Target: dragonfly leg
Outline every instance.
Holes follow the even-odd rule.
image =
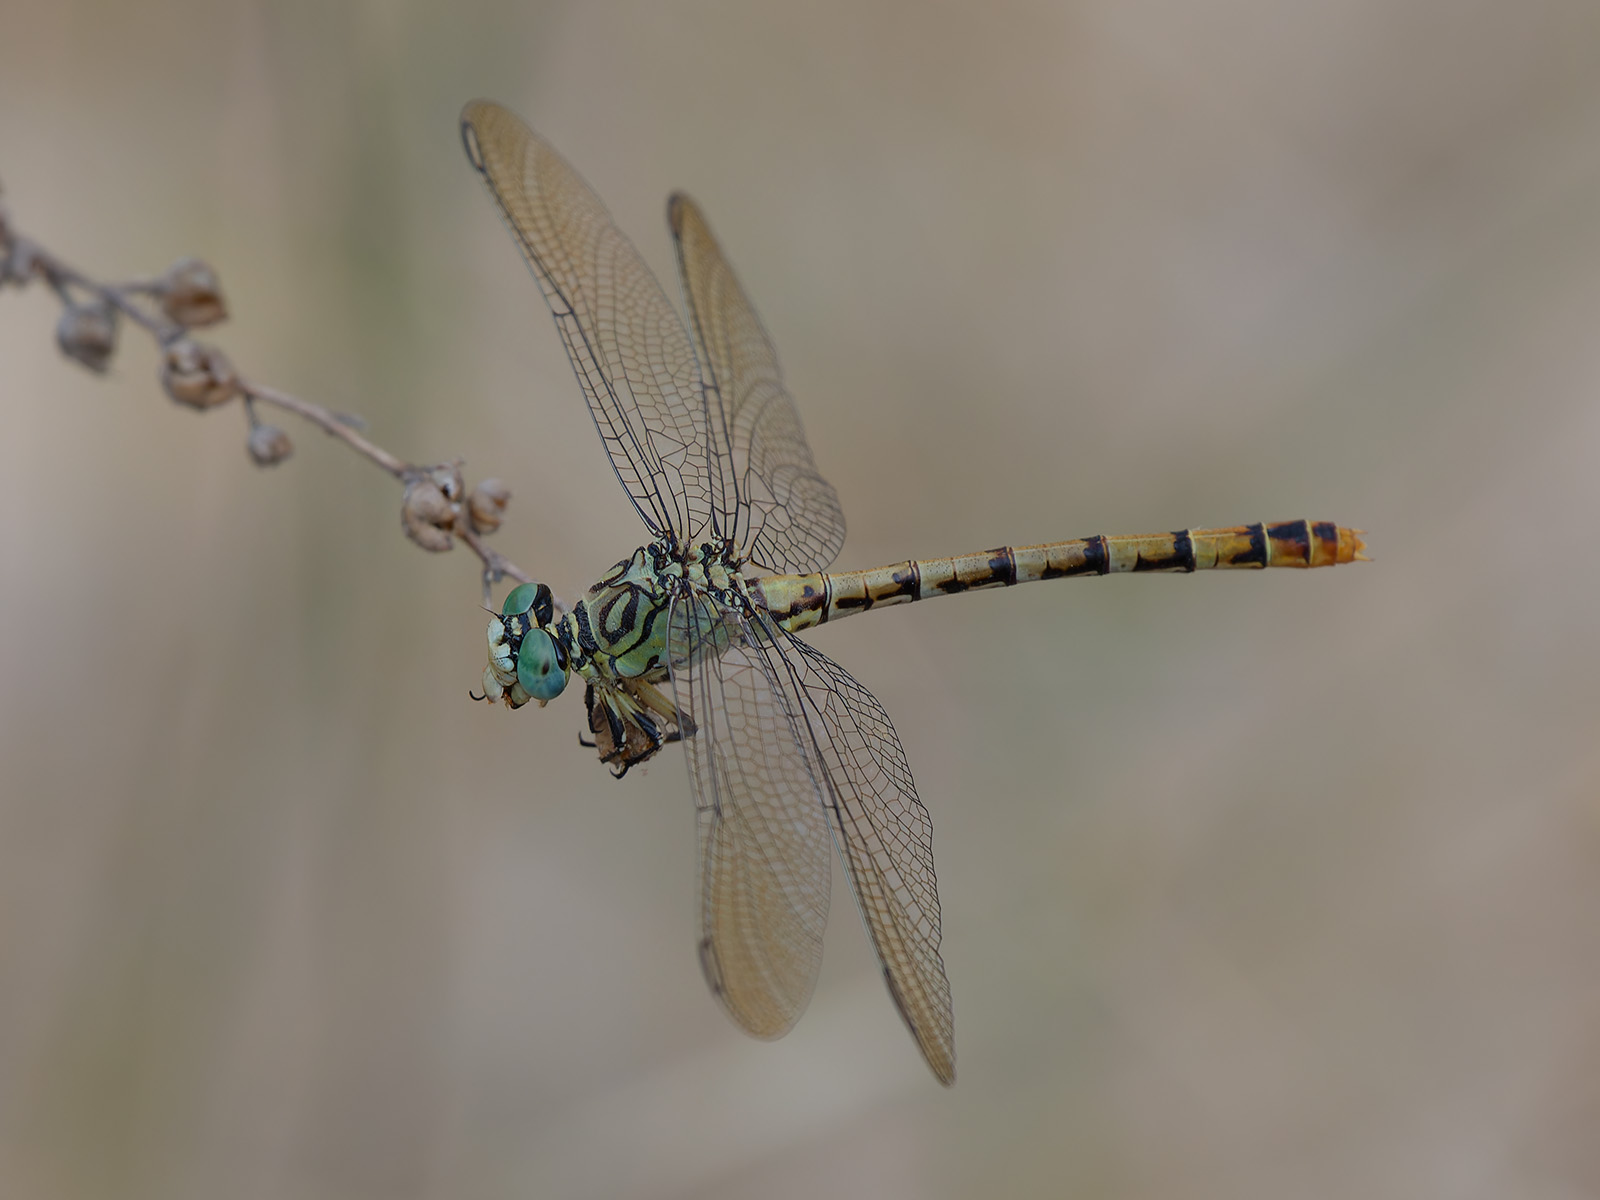
[[[583,743],[596,749],[601,762],[613,767],[613,775],[619,778],[631,767],[654,756],[665,742],[656,720],[649,714],[652,707],[626,690],[590,684],[586,690],[586,704],[589,715],[589,731],[594,737],[593,743]]]
[[[678,723],[680,716],[675,704],[658,688],[651,684],[636,680],[632,685],[632,692],[645,707],[669,721]]]
[[[680,711],[668,696],[652,684],[638,682],[633,685],[634,694],[648,709],[672,724],[673,729],[659,739],[659,744],[677,742],[694,735],[697,728],[689,714]],[[652,722],[652,734],[656,730]]]
[[[585,708],[590,720],[591,732],[595,732],[594,727],[594,686],[590,684],[586,686],[585,699]],[[598,741],[586,741],[580,731],[578,739],[580,745],[589,748],[597,748]]]

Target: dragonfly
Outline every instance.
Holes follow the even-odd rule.
[[[948,1087],[956,1078],[951,991],[941,953],[941,920],[929,819],[890,716],[866,687],[798,634],[813,626],[897,604],[1041,580],[1126,573],[1328,566],[1366,559],[1361,531],[1309,519],[1131,536],[1104,535],[842,572],[829,571],[846,538],[839,496],[817,469],[770,339],[697,204],[678,192],[666,208],[688,314],[686,323],[593,190],[554,148],[505,107],[479,100],[462,111],[462,140],[547,300],[612,467],[650,537],[565,610],[544,583],[519,583],[491,616],[481,699],[516,707],[555,700],[576,677],[583,681],[589,745],[619,778],[675,741],[685,752],[698,829],[698,954],[709,989],[736,1024],[759,1039],[781,1038],[802,1015],[817,980],[830,895],[831,852],[838,854],[896,1008],[937,1080]]]

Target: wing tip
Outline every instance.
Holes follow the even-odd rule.
[[[941,1085],[947,1088],[954,1086],[956,1075],[953,1039],[949,1032],[950,1015],[947,1006],[945,1010],[946,1030],[942,1036],[936,1036],[932,1030],[926,1030],[908,1005],[888,964],[883,963],[882,974],[896,1008],[928,1066]],[[940,976],[944,977],[941,963]],[[945,996],[948,997],[947,982]]]
[[[682,190],[675,190],[670,194],[667,204],[667,214],[670,231],[675,238],[681,238],[686,216],[694,215],[704,225],[704,219],[700,216],[698,208],[692,197]]]
[[[483,99],[475,99],[464,105],[459,118],[459,125],[464,149],[472,167],[480,173],[488,173],[478,128],[488,120],[504,119],[519,120],[509,110],[494,101]]]
[[[912,1029],[913,1037],[927,1065],[941,1086],[948,1088],[953,1087],[956,1081],[956,1065],[953,1045],[948,1042],[932,1044],[925,1041],[917,1030]]]

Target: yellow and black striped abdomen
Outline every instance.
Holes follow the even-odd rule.
[[[783,627],[792,631],[872,608],[962,592],[1065,577],[1141,572],[1188,572],[1211,569],[1311,568],[1366,560],[1361,532],[1326,522],[1298,521],[1143,535],[1105,536],[995,550],[947,558],[918,560],[857,572],[769,577],[752,582],[751,591]]]

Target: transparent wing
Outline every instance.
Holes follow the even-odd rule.
[[[484,178],[531,267],[550,306],[601,437],[622,484],[653,534],[674,531],[684,540],[693,540],[712,524],[712,499],[705,401],[697,362],[683,323],[637,251],[614,224],[598,197],[554,149],[507,109],[482,101],[469,104],[462,113],[462,132],[469,159]]]
[[[773,573],[821,571],[836,558],[845,538],[845,523],[835,490],[816,470],[793,400],[783,384],[774,348],[696,204],[678,193],[669,200],[669,222],[678,250],[679,266],[702,370],[707,377],[708,420],[712,427],[712,454],[726,461],[714,465],[714,487],[734,492],[715,497],[723,528],[744,558]]]
[[[953,1015],[949,985],[940,953],[940,913],[932,851],[932,823],[916,792],[906,757],[886,711],[870,692],[834,662],[799,638],[774,632],[781,639],[794,690],[828,788],[828,806],[850,882],[882,967],[891,996],[935,1075],[947,1086],[954,1082]]]
[[[781,657],[768,631],[702,597],[683,596],[674,603],[669,620],[669,661],[697,811],[700,864],[700,957],[707,982],[728,1013],[748,1033],[771,1040],[791,1029],[809,1001],[820,965],[830,886],[829,830],[816,779],[800,739],[798,714]]]

